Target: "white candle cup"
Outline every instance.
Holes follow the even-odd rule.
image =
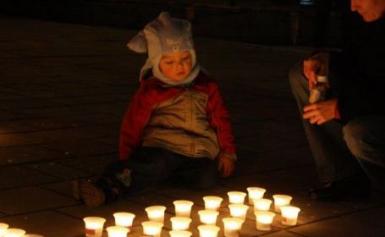
[[[247,189],[248,193],[249,205],[253,205],[254,204],[254,200],[261,199],[263,198],[264,194],[266,191],[266,189],[258,187],[248,187]]]
[[[170,219],[172,226],[172,230],[188,230],[192,221],[192,219],[187,217],[172,217]]]
[[[86,237],[101,237],[103,232],[103,227],[106,220],[105,218],[99,217],[94,217],[90,216],[92,217],[87,217],[83,218],[83,220],[85,223],[85,233]]]
[[[175,209],[175,215],[178,216],[186,217],[190,217],[191,211],[193,204],[193,202],[192,201],[184,200],[177,200],[173,202]]]
[[[143,234],[148,236],[159,237],[161,236],[161,232],[163,227],[163,224],[157,221],[144,221],[146,222],[142,222]]]
[[[219,216],[219,212],[218,211],[210,210],[201,210],[197,212],[200,218],[201,223],[209,225],[216,225],[218,214]]]
[[[281,207],[282,223],[284,225],[293,226],[297,224],[298,215],[300,211],[300,208],[293,206],[283,206]]]
[[[229,198],[229,203],[234,204],[243,204],[246,196],[246,193],[237,191],[232,191],[227,193]]]
[[[159,222],[163,224],[164,222],[164,215],[166,208],[165,206],[150,206],[146,208],[145,209],[145,210],[147,214],[149,220],[151,221],[155,221]]]
[[[222,220],[224,224],[224,236],[227,237],[239,237],[239,233],[242,227],[243,222],[245,222],[242,219],[234,217],[226,217],[228,218],[223,218]]]
[[[203,198],[205,206],[205,209],[210,210],[215,210],[217,211],[220,207],[221,204],[223,200],[223,198],[216,196],[207,196],[203,197]]]
[[[190,237],[192,236],[192,232],[183,230],[173,230],[169,232],[170,236],[171,237]]]
[[[280,212],[280,207],[290,205],[290,203],[292,199],[292,197],[288,195],[278,194],[274,195],[273,194],[274,203],[274,207],[276,212]]]
[[[263,199],[264,198],[260,199],[255,199],[254,202],[254,210],[265,211],[271,210],[270,209],[272,203],[272,200],[268,199]]]
[[[16,228],[9,228],[5,233],[4,237],[23,237],[25,235],[26,231],[22,229]]]
[[[1,237],[6,233],[8,228],[9,228],[9,225],[5,223],[0,223],[0,237]]]
[[[108,235],[108,237],[127,237],[127,235],[129,231],[129,229],[125,227],[121,226],[111,226],[107,228],[106,228]]]
[[[262,231],[270,231],[271,229],[271,225],[275,216],[275,214],[274,212],[266,211],[255,211],[256,221],[256,229]]]
[[[115,224],[116,226],[120,226],[124,227],[129,228],[132,226],[134,218],[135,218],[135,214],[128,212],[117,212],[113,214],[115,220]]]
[[[200,225],[197,227],[199,232],[200,237],[217,237],[220,230],[221,229],[217,226],[213,225]]]
[[[232,217],[236,217],[241,219],[244,220],[245,220],[249,206],[248,205],[240,204],[230,204],[229,206],[230,214]]]

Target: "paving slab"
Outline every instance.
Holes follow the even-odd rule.
[[[73,199],[73,181],[78,180],[76,179],[74,180],[67,180],[59,182],[52,183],[40,185],[38,187],[42,189],[51,191],[66,197]]]
[[[2,166],[0,169],[0,189],[10,189],[20,187],[30,186],[48,183],[58,181],[58,178],[27,168],[18,166]]]
[[[89,176],[87,172],[68,167],[56,162],[42,162],[40,163],[24,166],[32,170],[35,170],[40,172],[41,173],[49,175],[57,178],[60,180],[69,180],[81,178]]]
[[[262,235],[260,236],[276,237],[303,237],[303,235],[301,235],[289,232],[284,230],[285,231],[280,231],[272,233],[270,233]]]
[[[104,170],[105,170],[106,166],[117,159],[117,154],[113,154],[88,156],[72,156],[72,158],[58,161],[61,164],[68,167],[72,167],[73,168],[84,172],[90,176],[94,176],[101,175]]]
[[[58,194],[53,192],[36,187],[30,187],[26,188],[22,188],[4,191],[1,192],[0,201],[1,205],[0,207],[0,211],[9,215],[19,214],[33,212],[55,208],[76,205],[78,202],[75,200]]]
[[[46,237],[66,237],[70,236],[77,237],[83,236],[83,225],[82,221],[62,214],[54,211],[45,211],[28,214],[24,214],[10,217],[0,218],[0,221],[8,223],[11,227],[16,228],[21,228],[27,231],[28,234],[38,234],[43,235]]]
[[[385,210],[383,206],[382,208],[376,208],[365,211],[353,213],[351,215],[347,215],[341,216],[310,224],[298,227],[293,228],[289,231],[302,235],[311,237],[330,236],[350,236],[354,237],[365,236],[385,236],[385,227],[383,224],[383,214]]]
[[[0,165],[11,165],[27,163],[43,161],[49,161],[66,158],[64,154],[54,151],[49,150],[43,146],[37,145],[18,145],[5,147],[0,148]]]
[[[75,135],[75,138],[69,141],[64,142],[53,142],[47,143],[43,145],[47,149],[55,151],[62,154],[69,154],[70,156],[81,157],[86,157],[99,155],[112,154],[116,153],[117,148],[117,144],[112,145],[108,144],[98,141],[93,138],[89,139],[78,139]]]

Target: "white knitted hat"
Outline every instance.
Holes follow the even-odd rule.
[[[200,68],[196,61],[196,55],[193,44],[191,29],[191,24],[187,21],[182,19],[172,18],[170,16],[167,12],[162,12],[156,19],[146,25],[142,31],[141,31],[128,42],[127,47],[136,52],[141,53],[148,53],[148,57],[144,65],[141,70],[140,79],[141,81],[148,70],[152,70],[153,75],[165,83],[171,85],[177,85],[186,84],[195,79],[199,72]],[[160,59],[163,54],[178,51],[184,51],[187,50],[191,53],[192,59],[192,69],[189,75],[181,81],[173,81],[166,77],[159,69],[159,63]]]

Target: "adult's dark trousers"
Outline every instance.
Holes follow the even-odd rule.
[[[330,121],[321,125],[312,125],[306,120],[302,120],[303,109],[308,103],[309,94],[308,83],[302,72],[302,68],[301,64],[297,64],[289,71],[289,80],[292,92],[297,103],[307,139],[315,162],[319,178],[321,183],[328,183],[336,181],[341,181],[356,176],[362,175],[364,171],[370,178],[374,186],[384,189],[385,187],[385,116],[368,116],[360,117],[343,124],[336,120]]]

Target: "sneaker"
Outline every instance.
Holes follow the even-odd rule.
[[[105,203],[106,199],[105,194],[102,189],[95,185],[95,184],[88,180],[79,180],[74,182],[75,184],[74,193],[75,199],[77,196],[79,201],[80,200],[84,202],[86,206],[91,207],[96,207],[100,206]]]
[[[336,181],[329,183],[324,184],[320,187],[314,188],[309,191],[309,195],[311,199],[322,201],[334,201],[346,199],[365,199],[371,197],[371,185],[369,180],[365,177],[359,176],[354,177],[339,181]]]
[[[325,201],[335,201],[341,198],[341,194],[337,188],[336,188],[334,183],[327,183],[317,187],[313,188],[309,190],[309,194],[310,198],[314,200]]]

